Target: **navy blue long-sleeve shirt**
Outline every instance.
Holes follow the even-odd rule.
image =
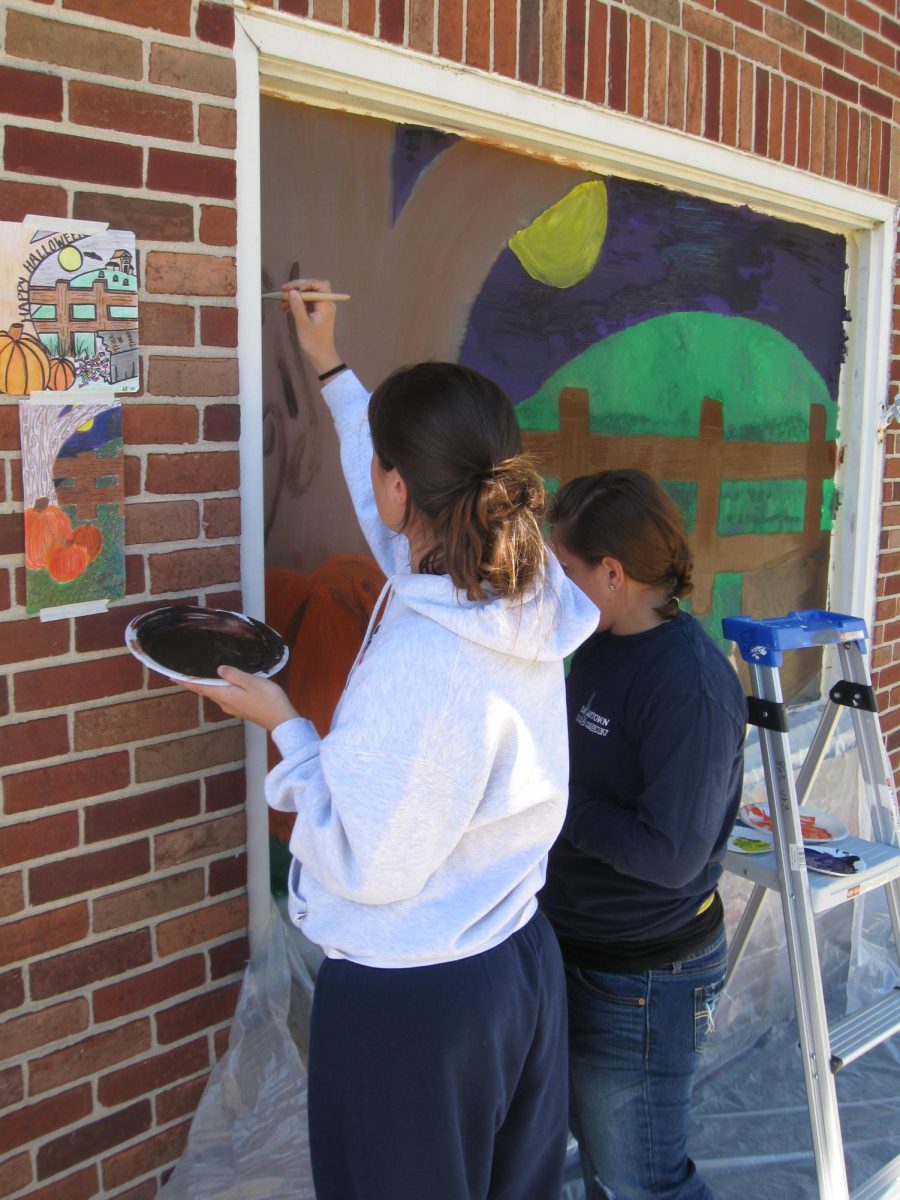
[[[547,882],[539,900],[561,938],[613,948],[620,943],[661,942],[690,923],[714,890],[721,873],[727,839],[738,810],[742,785],[747,702],[734,668],[694,618],[684,614],[638,635],[595,634],[576,651],[567,683],[570,747],[570,799],[564,827],[550,854]]]

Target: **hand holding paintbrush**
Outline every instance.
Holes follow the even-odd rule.
[[[300,279],[290,281],[282,286],[283,293],[282,306],[283,311],[290,311],[293,316],[300,346],[316,373],[322,375],[341,365],[342,361],[335,347],[334,332],[336,309],[330,283],[326,280]]]

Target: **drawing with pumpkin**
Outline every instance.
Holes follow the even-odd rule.
[[[23,395],[43,390],[132,392],[138,389],[138,319],[136,258],[134,233],[112,229],[101,233],[55,232],[13,222],[0,222],[0,394]]]

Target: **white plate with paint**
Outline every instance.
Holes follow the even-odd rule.
[[[838,841],[848,836],[849,832],[845,824],[832,814],[810,807],[800,806],[798,810],[800,818],[801,832],[804,843],[812,846]],[[741,807],[739,815],[740,821],[756,830],[771,834],[772,822],[768,803],[762,802]]]
[[[773,849],[774,843],[772,836],[764,831],[752,829],[738,825],[732,832],[728,839],[727,848],[737,853],[744,854],[756,854],[769,852]]]
[[[176,681],[200,683],[217,686],[228,686],[217,674],[219,666],[230,665],[252,674],[267,678],[277,673],[287,661],[289,652],[282,638],[274,629],[242,613],[184,605],[177,605],[152,610],[132,619],[125,632],[125,644],[133,655],[152,669]]]

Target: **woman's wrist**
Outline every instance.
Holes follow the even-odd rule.
[[[320,383],[326,382],[339,373],[348,369],[347,364],[343,362],[338,362],[337,364],[326,369],[318,373],[318,379]]]

